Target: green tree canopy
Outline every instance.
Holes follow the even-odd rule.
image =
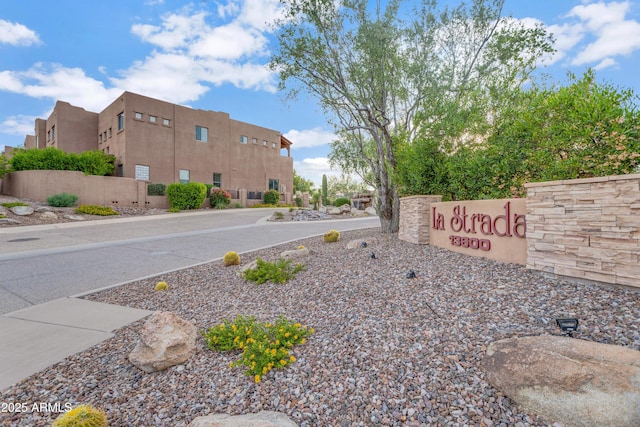
[[[402,7],[400,0],[389,0],[383,10],[379,2],[370,9],[368,0],[281,0],[285,7],[284,17],[278,22],[278,44],[271,59],[271,67],[280,73],[280,88],[293,98],[302,90],[317,99],[341,138],[331,148],[341,154],[331,157],[345,172],[359,172],[369,177],[376,191],[382,232],[397,232],[399,224],[399,197],[393,174],[397,162],[396,151],[400,143],[411,144],[427,123],[433,123],[467,110],[470,102],[502,93],[505,88],[515,88],[532,71],[537,59],[551,48],[547,33],[540,27],[530,28],[502,16],[503,0],[474,0],[471,5],[463,4],[455,8],[438,9],[435,1],[428,0],[416,1],[413,8]]]

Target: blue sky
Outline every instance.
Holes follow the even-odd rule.
[[[319,184],[322,174],[337,175],[340,171],[330,170],[326,159],[333,133],[321,111],[311,99],[302,98],[296,103],[286,103],[275,88],[277,78],[266,69],[272,37],[267,22],[278,16],[278,0],[122,0],[102,1],[61,0],[53,2],[0,1],[0,148],[22,145],[25,134],[32,134],[35,117],[47,118],[58,99],[95,112],[100,111],[126,90],[196,108],[227,112],[235,119],[278,130],[293,141],[294,167],[300,175]],[[548,59],[545,70],[558,82],[565,82],[567,70],[581,75],[588,67],[595,68],[599,79],[640,92],[640,1],[540,0],[506,0],[505,12],[528,23],[541,22],[555,35],[558,53]]]

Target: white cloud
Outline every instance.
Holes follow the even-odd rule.
[[[0,43],[9,44],[15,46],[28,46],[41,43],[41,41],[36,33],[20,23],[12,23],[6,20],[0,19]]]
[[[325,146],[337,139],[335,133],[321,129],[319,126],[315,128],[306,130],[297,130],[293,129],[284,134],[286,138],[293,142],[292,149],[308,148],[312,147]]]
[[[593,68],[596,70],[600,70],[617,65],[617,63],[614,59],[610,58],[606,58],[600,62],[600,63]]]
[[[173,14],[165,15],[162,19],[162,24],[157,26],[146,24],[136,24],[132,26],[131,31],[133,34],[139,37],[144,41],[167,50],[188,46],[190,41],[197,40],[202,32],[209,30],[205,22],[206,12],[202,11],[189,16],[187,15]]]
[[[34,123],[36,118],[35,116],[17,115],[15,116],[11,116],[6,119],[2,122],[2,133],[25,136],[23,135],[34,134]],[[0,152],[2,152],[1,148]]]
[[[322,182],[322,175],[341,177],[341,170],[331,169],[328,158],[324,157],[318,157],[316,158],[306,158],[300,161],[294,161],[294,168],[299,176],[312,181],[317,189],[320,187]]]
[[[91,111],[99,111],[121,93],[120,89],[107,89],[102,82],[87,76],[81,68],[69,68],[56,64],[47,67],[42,64],[36,64],[31,69],[22,72],[6,71],[0,72],[0,89],[37,98],[47,98],[69,102],[74,105],[83,107]]]

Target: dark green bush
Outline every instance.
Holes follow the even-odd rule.
[[[184,184],[178,183],[172,183],[167,188],[167,195],[171,209],[185,210],[190,209],[200,209],[206,197],[206,184],[193,182]]]
[[[148,184],[147,189],[147,195],[152,196],[164,196],[166,193],[166,187],[168,187],[164,184]]]
[[[59,170],[80,171],[88,175],[98,175],[100,176],[113,174],[114,168],[115,157],[104,153],[98,150],[87,151],[80,154],[72,153],[66,153],[54,147],[49,147],[44,149],[24,149],[14,150],[15,153],[11,160],[12,169],[16,171],[29,170]]]
[[[279,203],[280,199],[280,195],[278,191],[276,190],[269,190],[263,193],[263,200],[265,204],[272,205],[276,205]]]
[[[335,201],[334,206],[339,207],[343,206],[345,204],[349,205],[351,204],[350,199],[342,197],[341,198],[337,198]]]
[[[303,199],[300,197],[295,197],[295,199],[294,200],[297,207],[302,207],[303,205]]]
[[[48,205],[55,207],[70,207],[74,206],[78,199],[76,195],[62,192],[58,194],[53,195],[47,198]]]

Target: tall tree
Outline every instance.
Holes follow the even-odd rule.
[[[413,10],[402,8],[400,0],[389,0],[383,10],[380,0],[370,8],[368,0],[282,0],[285,10],[283,17],[278,23],[278,45],[271,59],[271,67],[280,74],[280,88],[294,98],[301,90],[317,98],[341,139],[333,145],[332,150],[345,156],[333,154],[332,159],[346,171],[365,172],[364,167],[371,171],[371,183],[376,189],[382,232],[397,232],[399,227],[399,197],[392,173],[396,166],[396,150],[400,142],[411,143],[419,132],[422,124],[441,119],[436,113],[451,110],[450,105],[466,106],[473,98],[467,95],[515,85],[532,70],[536,59],[551,49],[546,34],[540,27],[530,28],[502,17],[503,0],[474,0],[470,6],[462,5],[453,9],[438,10],[434,0],[420,0]],[[499,84],[486,84],[495,79],[509,79]],[[457,102],[443,103],[440,98]],[[418,113],[422,113],[422,120],[416,120]]]
[[[325,205],[329,204],[328,203],[327,197],[328,193],[328,190],[327,177],[324,173],[322,176],[322,182],[321,186],[322,192],[322,203]]]
[[[294,168],[293,173],[293,184],[295,192],[300,192],[304,193],[305,192],[310,193],[313,186],[313,181],[304,178],[297,174],[296,170]]]

